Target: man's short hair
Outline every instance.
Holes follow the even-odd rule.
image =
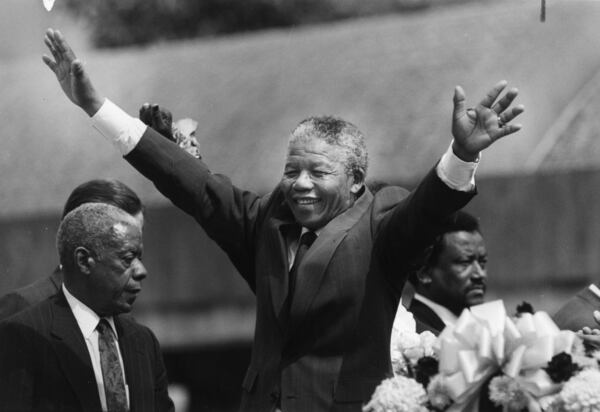
[[[368,155],[364,137],[361,131],[353,124],[340,118],[331,116],[319,116],[317,117],[310,117],[300,122],[293,131],[290,138],[290,143],[303,138],[317,138],[342,149],[345,155],[344,160],[347,174],[352,175],[358,172],[364,178],[366,177],[368,164]]]
[[[101,203],[110,204],[123,210],[131,215],[135,215],[143,211],[142,202],[133,190],[123,183],[117,180],[94,179],[81,184],[73,190],[66,202],[63,209],[62,219],[71,211],[85,203]]]
[[[444,236],[449,233],[460,232],[460,231],[481,233],[478,219],[472,215],[462,210],[455,213],[444,223],[443,230],[435,239],[432,244],[425,248],[421,254],[416,258],[411,267],[408,279],[415,286],[419,284],[418,277],[418,273],[436,265],[441,254],[445,246]]]
[[[94,258],[102,258],[106,249],[118,246],[115,237],[114,224],[121,222],[131,225],[134,221],[132,216],[118,207],[103,203],[85,203],[66,214],[60,224],[56,238],[56,245],[62,267],[71,271],[74,267],[74,250],[79,247],[84,247],[91,253]]]

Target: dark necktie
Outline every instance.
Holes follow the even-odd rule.
[[[315,233],[311,231],[306,231],[300,238],[298,248],[295,257],[293,265],[290,271],[289,282],[289,291],[288,297],[289,305],[291,308],[291,303],[294,293],[297,281],[297,274],[298,268],[305,254],[317,237]]]
[[[101,366],[105,392],[107,412],[124,412],[128,411],[124,380],[115,339],[112,329],[106,319],[101,319],[96,328],[99,334],[98,339]]]

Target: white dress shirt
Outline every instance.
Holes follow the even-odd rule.
[[[85,340],[90,357],[94,373],[96,379],[97,387],[103,412],[107,412],[107,407],[99,351],[97,326],[101,318],[91,309],[80,301],[69,292],[63,283],[62,288],[63,292],[70,307]],[[129,408],[129,391],[124,372],[124,366],[118,343],[118,341],[115,341],[123,374],[127,398],[127,404]],[[113,331],[115,337],[118,337],[113,318],[108,316],[106,319]]]

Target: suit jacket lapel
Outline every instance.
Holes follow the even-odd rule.
[[[62,292],[60,292],[52,307],[53,313],[53,322],[51,332],[52,338],[51,343],[57,355],[60,364],[67,379],[81,402],[82,410],[89,411],[101,411],[101,406],[96,381],[87,347],[74,316]]]
[[[144,401],[144,397],[155,392],[148,382],[148,378],[141,368],[141,365],[148,363],[148,357],[144,352],[144,343],[131,327],[126,327],[128,321],[120,316],[114,317],[116,330],[117,330],[119,345],[124,366],[126,379],[129,390],[130,410],[135,411],[139,405],[145,405],[149,403]]]
[[[266,253],[269,253],[269,259],[262,259],[268,267],[265,268],[266,273],[269,273],[269,279],[270,291],[274,312],[283,331],[284,327],[283,323],[285,316],[282,312],[283,306],[287,298],[289,287],[289,267],[286,236],[293,230],[296,225],[292,219],[278,218],[273,218],[269,223],[266,235]]]
[[[367,188],[352,207],[342,214],[336,217],[325,226],[311,247],[306,253],[298,269],[295,292],[290,311],[291,322],[299,323],[306,314],[310,306],[314,300],[325,276],[327,267],[336,249],[346,236],[348,231],[367,210],[372,201],[372,195]]]

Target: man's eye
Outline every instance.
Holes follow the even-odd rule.
[[[285,172],[284,170],[284,175],[286,178],[290,178],[297,177],[298,173],[297,171],[293,170],[286,170]]]

